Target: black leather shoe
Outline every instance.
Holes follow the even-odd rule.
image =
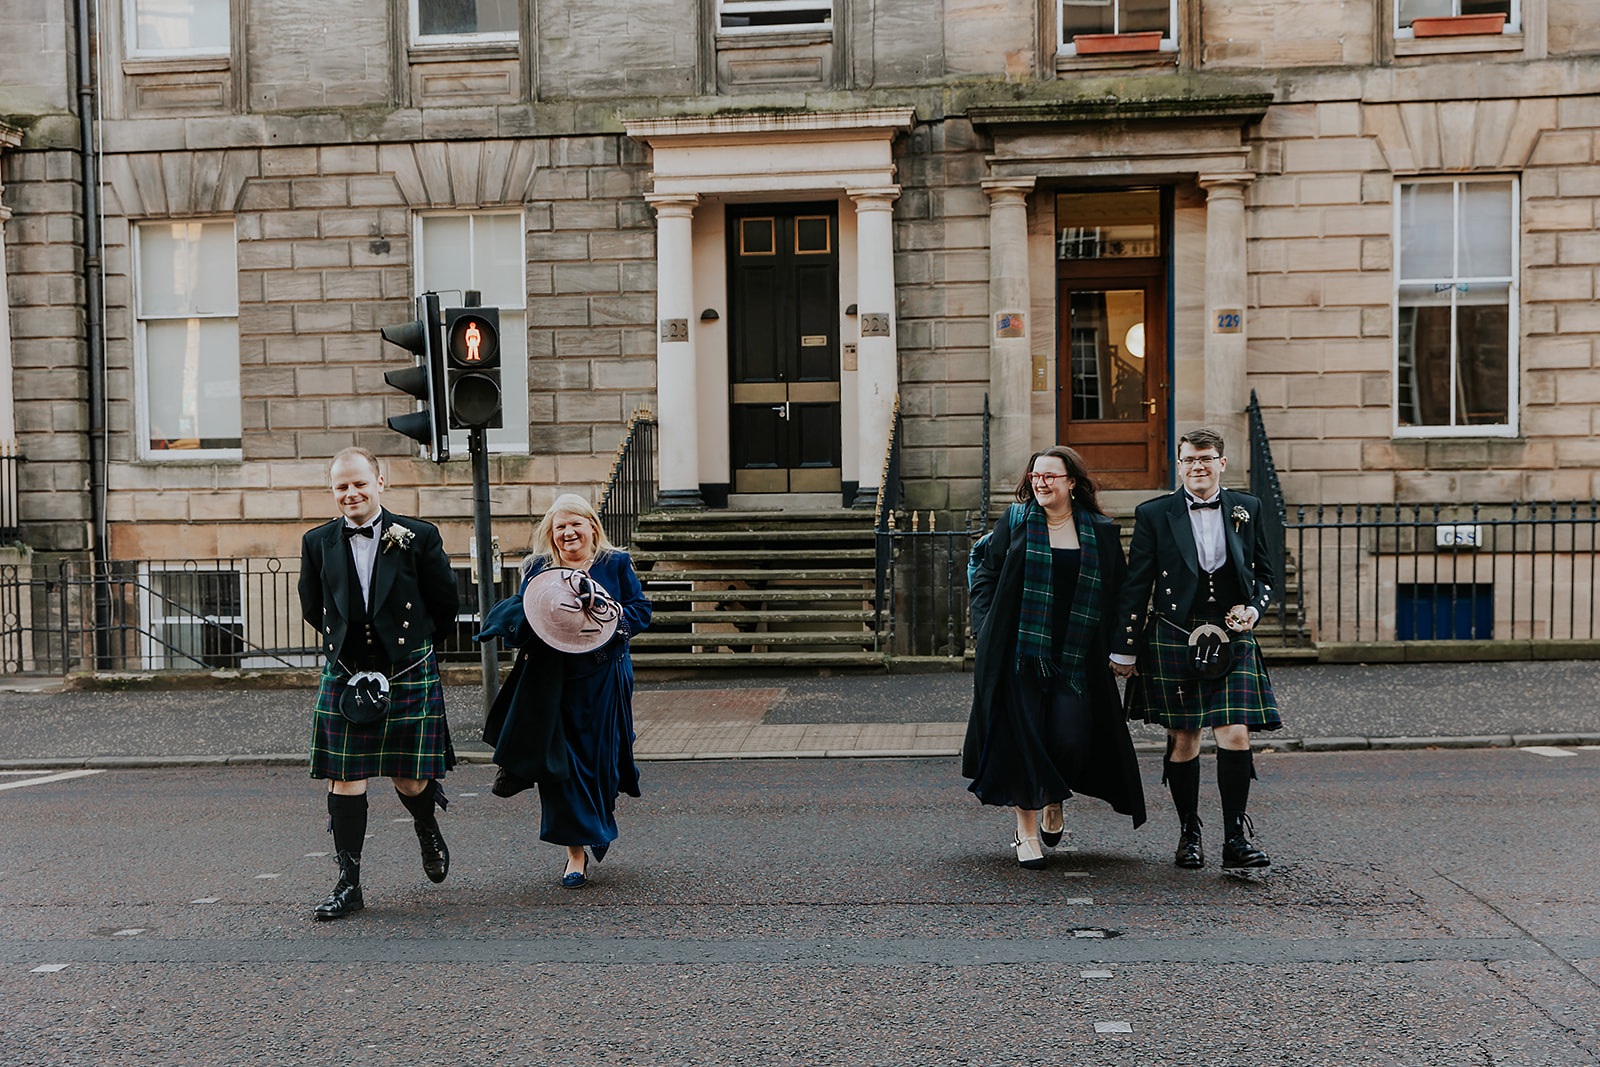
[[[439,883],[445,881],[449,868],[449,852],[435,819],[430,818],[425,822],[421,820],[414,820],[414,827],[419,843],[419,847],[425,873],[432,882]]]
[[[504,798],[513,796],[531,787],[535,783],[518,778],[503,767],[498,770],[491,788],[492,795]]]
[[[1222,868],[1261,868],[1270,866],[1270,859],[1264,851],[1251,843],[1247,832],[1254,833],[1253,824],[1245,812],[1224,813],[1225,829]]]
[[[1187,869],[1196,869],[1203,868],[1205,863],[1201,830],[1203,824],[1198,815],[1192,815],[1184,820],[1180,838],[1174,856],[1174,862],[1177,867]]]
[[[340,868],[340,878],[330,896],[315,908],[314,916],[316,920],[321,921],[336,919],[364,908],[364,901],[359,883],[360,871],[360,857],[347,852],[338,852],[337,856]]]

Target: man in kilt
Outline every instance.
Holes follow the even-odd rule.
[[[329,471],[333,498],[342,516],[304,534],[299,588],[303,617],[321,636],[325,662],[315,706],[310,775],[330,781],[327,803],[340,877],[330,896],[314,910],[316,920],[333,920],[363,908],[360,864],[367,823],[367,779],[388,776],[413,820],[426,876],[437,884],[448,875],[449,855],[434,813],[447,805],[440,781],[455,762],[431,636],[454,625],[457,609],[457,585],[437,527],[385,511],[378,502],[385,485],[375,456],[364,448],[346,448],[333,458]],[[350,679],[370,671],[388,678],[388,704],[356,697],[373,694],[377,679]]]
[[[1182,826],[1174,862],[1185,869],[1205,865],[1198,808],[1201,731],[1210,726],[1217,746],[1217,776],[1224,822],[1223,868],[1268,867],[1269,856],[1249,840],[1253,827],[1246,812],[1251,780],[1255,779],[1249,731],[1278,729],[1282,723],[1252,629],[1271,600],[1274,577],[1261,516],[1261,503],[1256,497],[1219,486],[1227,463],[1221,434],[1202,428],[1182,437],[1178,451],[1182,489],[1138,506],[1111,657],[1114,672],[1128,679],[1127,715],[1166,727],[1168,738],[1163,780],[1169,787]],[[1230,630],[1231,669],[1218,678],[1203,678],[1196,673],[1189,632],[1206,623]]]

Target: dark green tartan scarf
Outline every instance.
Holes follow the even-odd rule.
[[[1094,523],[1076,508],[1073,514],[1081,551],[1080,568],[1059,660],[1052,659],[1052,624],[1053,614],[1052,555],[1044,511],[1035,503],[1028,504],[1024,520],[1025,545],[1024,578],[1019,624],[1017,670],[1029,661],[1042,677],[1064,674],[1073,693],[1084,695],[1083,667],[1089,645],[1099,621],[1099,595],[1101,576]]]

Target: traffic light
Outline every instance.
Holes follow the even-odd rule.
[[[444,313],[444,345],[446,356],[446,384],[450,428],[480,429],[499,428],[503,426],[499,329],[499,309],[495,307],[447,308]]]
[[[385,382],[415,397],[421,404],[421,410],[387,419],[387,423],[391,429],[417,441],[430,450],[435,462],[444,463],[449,457],[448,425],[444,401],[445,392],[444,353],[439,327],[439,304],[437,294],[429,293],[417,297],[415,303],[418,318],[413,322],[383,327],[381,332],[384,339],[419,356],[422,362],[410,368],[385,372]]]

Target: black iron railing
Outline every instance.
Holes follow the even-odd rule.
[[[989,395],[986,391],[984,398],[982,424],[982,446],[981,491],[979,514],[979,524],[981,529],[987,529],[988,525],[991,487],[991,438],[990,434],[991,416]]]
[[[878,542],[886,576],[879,583],[882,610],[879,627],[880,646],[888,656],[962,659],[969,649],[967,567],[973,543],[983,530],[972,526],[972,513],[964,512],[961,525],[939,530],[937,515],[930,511],[890,517],[889,530],[879,530]]]
[[[1493,505],[1478,504],[1326,505],[1298,508],[1287,529],[1299,589],[1286,633],[1295,642],[1468,639],[1592,639],[1597,636],[1596,589],[1600,503],[1584,502]]]
[[[901,483],[900,465],[902,422],[899,395],[895,396],[890,435],[880,479],[875,513],[875,593],[874,604],[876,633],[883,633],[885,612],[891,609],[893,591],[890,576],[895,509],[899,506]]]
[[[1249,476],[1250,493],[1262,501],[1263,507],[1261,519],[1268,544],[1270,563],[1278,580],[1273,599],[1282,613],[1285,603],[1285,590],[1287,586],[1285,525],[1287,521],[1287,510],[1256,393],[1252,389],[1248,408],[1250,461]]]
[[[15,542],[21,539],[18,499],[19,475],[22,458],[15,442],[0,442],[0,542]]]
[[[318,636],[302,621],[298,591],[299,559],[242,558],[112,561],[98,578],[92,561],[77,559],[0,566],[0,674],[72,672],[76,671],[261,670],[321,666]],[[441,662],[479,662],[479,647],[470,639],[477,626],[468,566],[464,560],[455,568],[463,608],[451,630],[432,637]],[[496,584],[496,597],[514,595],[518,582],[518,567],[504,567]],[[108,604],[97,626],[96,596]]]
[[[597,508],[603,526],[610,540],[617,545],[627,545],[636,531],[640,518],[654,507],[658,495],[655,471],[655,431],[657,424],[650,409],[640,408],[631,418],[611,471],[606,489]]]

